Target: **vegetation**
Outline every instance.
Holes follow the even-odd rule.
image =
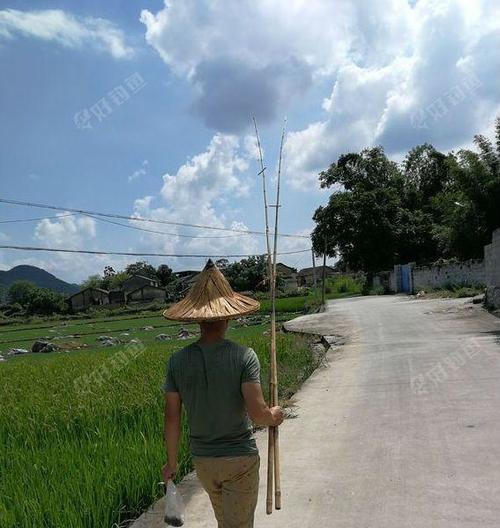
[[[463,284],[449,284],[441,288],[426,288],[425,293],[426,297],[437,298],[460,298],[471,297],[485,293],[484,292],[484,286],[469,284],[471,285]]]
[[[6,314],[16,314],[23,311],[28,315],[35,314],[48,315],[54,313],[63,313],[67,310],[63,295],[48,288],[41,288],[28,281],[21,280],[13,282],[7,291],[7,299],[10,305],[10,311]]]
[[[478,151],[463,150],[445,155],[428,144],[417,146],[408,153],[403,163],[399,165],[387,158],[382,147],[369,148],[357,153],[344,154],[320,175],[321,187],[335,189],[326,206],[319,207],[314,214],[316,225],[312,236],[314,250],[322,254],[326,239],[328,257],[340,257],[342,268],[364,270],[370,274],[388,268],[399,262],[433,262],[440,258],[482,258],[484,245],[490,242],[492,231],[500,225],[498,206],[500,202],[500,117],[496,122],[496,143],[480,135],[473,139]]]
[[[69,527],[78,528],[109,527],[135,517],[163,493],[158,483],[165,454],[162,440],[163,398],[161,387],[168,355],[189,341],[169,341],[161,344],[144,335],[145,347],[129,354],[126,347],[96,348],[64,354],[54,353],[15,358],[0,365],[0,440],[2,447],[0,454],[0,526],[7,528]],[[278,354],[281,398],[287,399],[316,366],[316,360],[304,339],[286,334],[278,334]],[[263,333],[267,327],[259,325],[229,330],[228,337],[253,347],[260,358],[265,389],[268,375],[268,339]],[[180,477],[191,468],[184,427],[181,451]],[[20,338],[36,331],[25,328]]]

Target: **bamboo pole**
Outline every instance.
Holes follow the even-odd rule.
[[[273,270],[272,265],[269,232],[268,206],[267,199],[265,172],[266,168],[263,162],[262,150],[255,116],[253,119],[259,155],[260,167],[260,173],[262,177],[265,220],[265,227],[267,250],[267,261],[268,277],[271,300],[273,297],[273,283],[272,276]],[[274,443],[275,439],[274,432],[274,428],[268,427],[268,434],[267,484],[266,501],[266,513],[271,514],[273,510],[273,487],[274,465]],[[271,380],[269,394],[270,406],[273,406],[274,393]],[[272,352],[270,358],[270,369],[272,370]],[[271,333],[274,326],[271,322]],[[272,372],[270,379],[272,380]]]
[[[279,155],[275,212],[274,240],[273,257],[273,273],[272,280],[273,284],[271,308],[272,309],[271,344],[271,354],[274,364],[273,375],[272,379],[273,383],[273,405],[278,405],[278,387],[277,370],[276,347],[276,277],[277,255],[279,221],[280,195],[280,186],[282,167],[283,150],[286,126],[286,119],[285,119],[282,130]],[[275,492],[275,507],[277,510],[281,509],[281,486],[280,467],[279,444],[279,427],[274,428],[274,470]]]
[[[316,275],[315,256],[313,247],[311,247],[312,259],[313,277],[313,284],[315,290],[317,286]],[[314,293],[316,294],[316,290]]]
[[[326,263],[327,243],[327,239],[325,235],[324,242],[323,264],[322,275],[322,286],[321,303],[323,307],[325,304],[325,300],[326,278]]]

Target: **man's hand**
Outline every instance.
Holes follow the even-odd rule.
[[[273,422],[272,426],[277,426],[281,425],[284,420],[284,413],[282,408],[278,406],[270,407],[270,411],[273,419]]]
[[[166,463],[162,468],[163,482],[164,480],[165,485],[167,484],[168,480],[170,480],[174,478],[177,470],[176,466],[169,463]]]

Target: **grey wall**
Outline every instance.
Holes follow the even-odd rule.
[[[487,288],[486,303],[493,308],[500,308],[500,228],[494,231],[492,237],[492,243],[484,247],[485,261],[485,280]]]
[[[452,263],[441,266],[438,265],[413,268],[413,291],[425,290],[425,288],[441,288],[450,285],[486,285],[484,261],[473,260],[469,260],[464,262],[453,264]]]
[[[458,286],[463,285],[474,285],[481,286],[486,284],[486,274],[484,261],[480,260],[470,260],[460,263],[450,263],[443,265],[435,265],[418,267],[411,263],[412,270],[410,277],[410,285],[412,293],[417,293],[418,291],[433,288],[437,289],[445,287],[449,284]],[[391,271],[389,282],[391,291],[396,292],[401,291],[401,265],[395,265],[393,271]]]

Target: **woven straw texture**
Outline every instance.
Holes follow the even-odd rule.
[[[210,321],[233,318],[251,313],[259,309],[260,305],[259,301],[233,291],[229,283],[217,266],[210,259],[185,298],[173,305],[163,312],[164,318],[185,322],[193,322]]]

